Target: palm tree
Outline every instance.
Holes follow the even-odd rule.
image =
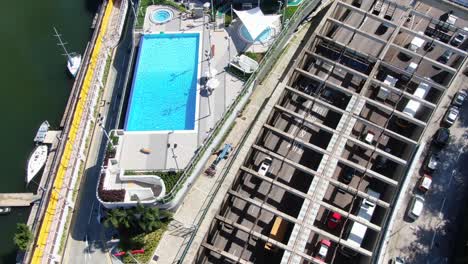
[[[128,211],[124,209],[116,208],[117,209],[112,209],[108,212],[106,217],[104,221],[104,225],[107,227],[112,226],[115,228],[125,228],[127,229],[131,227],[132,220],[132,215],[128,213]]]
[[[118,222],[120,212],[118,211],[121,209],[110,209],[112,210],[108,211],[104,220],[104,226],[107,227],[111,226],[115,228],[118,228],[119,226],[119,220]]]
[[[159,209],[155,207],[151,207],[153,208],[146,208],[146,209],[139,222],[139,225],[142,230],[146,232],[150,232],[155,230],[161,228],[162,222],[161,224]]]

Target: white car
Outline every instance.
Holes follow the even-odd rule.
[[[266,157],[262,162],[258,170],[258,174],[265,176],[267,173],[272,163],[272,161],[271,157]]]
[[[393,264],[405,264],[405,262],[402,258],[398,257],[396,257],[392,259],[390,263]]]
[[[412,200],[411,199],[410,206],[408,212],[408,217],[409,217],[414,220],[416,220],[421,214],[424,207],[424,204],[425,200],[422,196],[418,195],[415,195]]]

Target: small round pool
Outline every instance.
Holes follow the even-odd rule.
[[[273,34],[273,30],[269,27],[264,30],[254,41],[244,25],[241,25],[239,29],[239,34],[246,42],[253,43],[265,42],[271,39]]]
[[[154,23],[160,24],[165,23],[171,20],[173,16],[173,12],[171,10],[162,8],[163,9],[158,9],[154,10],[151,16],[151,21]]]

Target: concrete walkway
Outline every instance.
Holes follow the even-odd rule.
[[[196,225],[203,221],[203,224],[197,234],[189,255],[194,256],[198,248],[199,240],[204,237],[206,230],[205,222],[210,222],[218,210],[218,205],[234,179],[235,173],[230,173],[227,178],[219,179],[225,172],[225,165],[231,161],[229,159],[220,163],[218,167],[218,173],[212,178],[202,175],[196,180],[179,208],[174,215],[174,221],[170,224],[169,229],[163,236],[155,252],[155,260],[151,263],[172,263],[180,258],[180,254],[184,251],[185,245],[190,238]],[[245,134],[267,98],[271,95],[279,83],[279,79],[283,74],[299,46],[309,27],[308,25],[300,30],[291,41],[278,61],[272,71],[262,84],[257,86],[250,99],[252,99],[243,112],[242,116],[237,119],[235,125],[226,139],[224,143],[230,143],[236,148],[240,147],[239,144],[242,137],[240,136]],[[206,215],[204,219],[200,219],[207,207],[211,205],[207,203],[213,195],[216,195],[212,208]],[[207,164],[211,164],[215,157],[214,155]],[[223,185],[218,190],[219,184]],[[241,156],[238,160],[242,160]]]

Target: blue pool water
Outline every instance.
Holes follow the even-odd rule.
[[[168,10],[164,9],[157,9],[159,10],[155,10],[152,14],[152,20],[155,22],[159,23],[163,23],[169,21],[172,17],[172,12]]]
[[[244,39],[252,43],[255,42],[264,42],[270,39],[271,38],[272,30],[270,27],[266,28],[254,41],[244,25],[243,24],[240,28],[240,33]]]
[[[199,33],[186,33],[184,34],[158,34],[144,35],[140,43],[139,53],[135,69],[133,83],[128,105],[125,126],[125,130],[130,131],[189,130],[193,130],[195,125],[196,92],[198,71],[198,61]]]

